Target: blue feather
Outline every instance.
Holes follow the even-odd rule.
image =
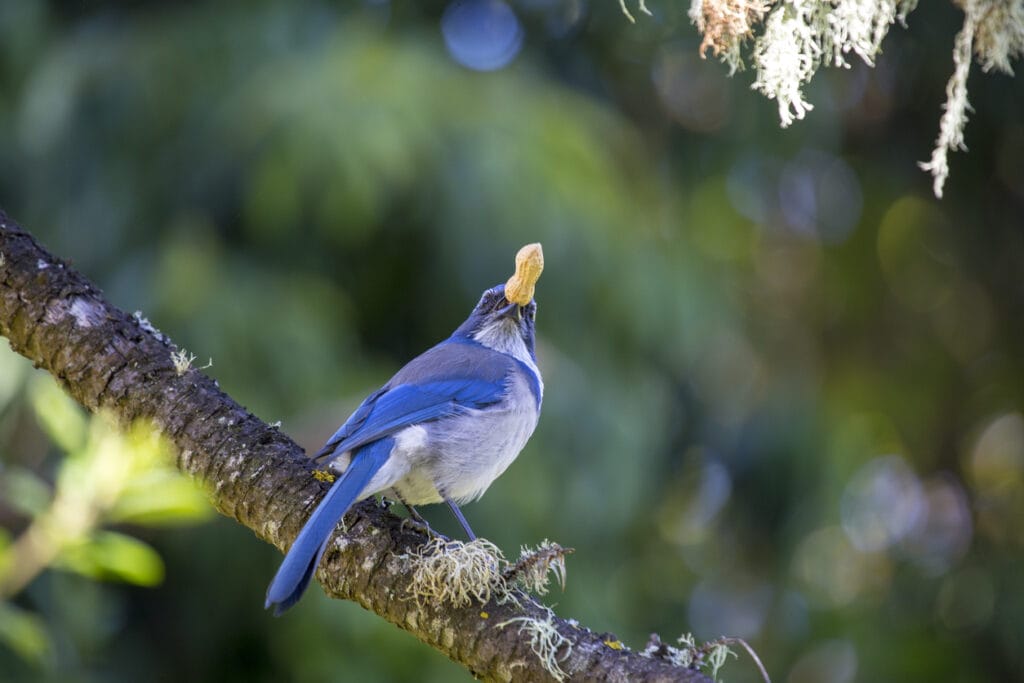
[[[386,386],[370,394],[328,440],[322,449],[313,458],[318,459],[333,451],[336,444],[352,435],[354,431],[361,427],[370,413],[377,399],[387,390]]]
[[[483,380],[489,382],[503,382],[513,368],[513,358],[487,348],[473,340],[453,337],[437,345],[414,359],[398,371],[387,386],[402,384],[424,384],[435,381],[464,378]]]
[[[443,382],[434,382],[422,386],[410,385],[400,385],[383,394],[370,408],[366,416],[357,428],[349,430],[342,440],[333,439],[317,454],[318,458],[336,455],[349,451],[413,425],[455,415],[469,408],[482,408],[497,402],[501,399],[504,386],[475,380],[459,380]]]
[[[307,587],[326,548],[328,538],[339,521],[367,485],[375,473],[387,462],[394,444],[394,439],[387,438],[372,442],[355,453],[351,464],[342,476],[336,481],[310,517],[289,550],[268,589],[265,608],[275,605],[274,615],[278,616],[297,602]]]
[[[412,425],[456,415],[468,409],[480,409],[499,402],[506,392],[507,379],[517,361],[472,343],[455,343],[448,341],[434,347],[405,366],[383,387],[369,396],[314,457],[318,459],[335,456]]]

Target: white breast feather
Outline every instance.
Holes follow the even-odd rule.
[[[517,323],[510,319],[499,319],[481,327],[473,336],[474,340],[488,348],[511,356],[526,365],[535,375],[539,384],[540,395],[543,396],[543,382],[539,370],[528,349],[524,340],[517,330]]]

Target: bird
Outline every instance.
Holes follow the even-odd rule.
[[[543,252],[539,243],[525,245],[516,255],[516,271],[508,281],[485,290],[467,319],[449,337],[407,363],[389,381],[368,396],[312,458],[340,473],[289,549],[267,590],[265,606],[279,616],[299,601],[320,562],[334,527],[355,502],[379,493],[399,499],[418,520],[414,506],[445,502],[471,541],[477,538],[458,505],[478,499],[518,456],[539,423],[544,387],[535,352],[535,315],[534,286],[543,268]]]

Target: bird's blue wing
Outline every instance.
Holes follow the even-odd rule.
[[[349,437],[362,426],[373,409],[378,398],[387,391],[387,385],[370,394],[353,413],[328,440],[324,446],[312,458],[320,459],[334,452],[336,445]]]
[[[408,426],[458,414],[468,408],[482,408],[499,401],[504,391],[503,385],[471,380],[454,380],[423,385],[400,385],[383,394],[374,404],[364,422],[345,438],[334,443],[331,449],[331,453],[343,453],[396,432]]]
[[[437,346],[412,361],[396,374],[389,383],[366,399],[346,422],[314,457],[320,459],[349,451],[413,425],[455,415],[467,409],[482,408],[500,401],[504,395],[512,360],[476,345],[448,342]]]

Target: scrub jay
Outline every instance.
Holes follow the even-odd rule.
[[[331,532],[353,503],[376,493],[391,492],[407,506],[445,501],[471,540],[476,537],[457,505],[479,498],[518,455],[538,423],[544,386],[536,362],[534,344],[536,303],[532,294],[543,263],[539,244],[525,246],[517,256],[517,271],[508,282],[485,291],[467,320],[447,339],[406,364],[385,385],[368,396],[314,457],[342,473],[301,530],[268,588],[265,606],[279,615],[299,601],[323,555]]]

